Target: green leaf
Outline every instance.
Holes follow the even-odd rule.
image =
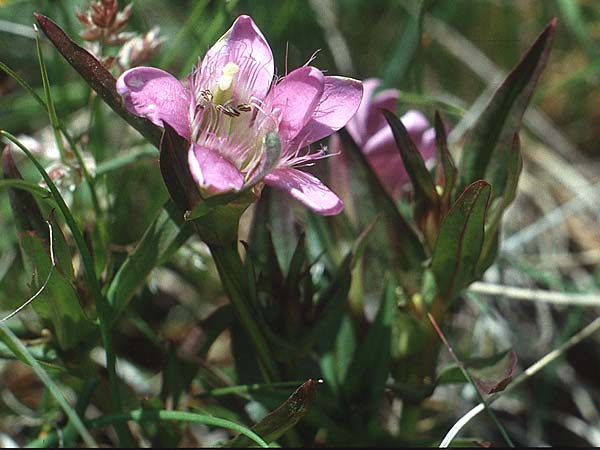
[[[389,374],[391,357],[391,344],[392,328],[397,309],[395,289],[395,283],[387,279],[383,292],[380,306],[376,317],[368,332],[360,341],[357,346],[354,358],[348,370],[343,388],[350,399],[362,393],[360,398],[365,399],[369,402],[375,402],[382,394]]]
[[[426,207],[436,207],[438,201],[438,197],[433,180],[418,149],[411,139],[409,134],[401,120],[393,113],[393,112],[383,109],[382,113],[387,121],[393,133],[394,138],[401,157],[414,189],[415,201],[424,203]]]
[[[514,135],[520,128],[522,119],[536,84],[548,60],[554,37],[556,25],[556,18],[549,23],[517,65],[510,73],[492,97],[489,103],[478,119],[463,149],[463,155],[460,166],[460,189],[479,179],[484,179],[492,183],[496,192],[504,192],[504,185],[498,183],[499,177],[496,172],[506,165],[506,153],[510,147]]]
[[[89,421],[90,428],[97,428],[104,427],[111,424],[132,421],[140,422],[145,421],[169,421],[198,423],[210,426],[220,427],[228,429],[241,433],[249,438],[255,443],[265,448],[269,445],[253,431],[242,425],[221,418],[184,411],[162,410],[157,411],[135,410],[100,417]]]
[[[187,161],[187,150],[190,144],[182,137],[169,125],[165,123],[165,129],[160,144],[160,171],[168,191],[175,204],[183,211],[193,211],[196,206],[202,201],[200,194],[192,177]]]
[[[48,253],[46,241],[33,233],[22,233],[20,237],[21,246],[24,256],[28,259],[33,270],[31,286],[33,292],[38,291],[45,282],[52,269],[52,273],[43,290],[32,303],[34,310],[42,317],[50,322],[58,343],[61,349],[68,350],[76,346],[78,342],[84,340],[95,327],[86,317],[79,303],[76,291],[61,272],[54,270]]]
[[[442,187],[442,192],[440,200],[441,204],[441,210],[442,214],[446,213],[450,207],[450,203],[452,199],[452,192],[454,188],[457,176],[457,170],[452,157],[448,149],[446,132],[444,124],[440,113],[436,110],[434,119],[434,123],[436,138],[436,170],[435,175],[436,185]]]
[[[138,244],[121,266],[113,279],[107,292],[107,299],[113,310],[113,321],[121,314],[137,289],[141,287],[150,273],[161,261],[166,253],[174,250],[170,247],[175,241],[181,246],[193,231],[191,223],[184,223],[178,208],[169,200],[158,215],[146,230]]]
[[[406,19],[400,29],[402,33],[400,37],[397,41],[393,52],[390,56],[384,76],[384,86],[396,85],[404,78],[419,49],[421,41],[423,18],[426,11],[427,0],[421,0],[416,8],[415,13],[406,15]]]
[[[463,361],[464,367],[468,372],[473,381],[477,386],[479,390],[486,394],[490,394],[504,390],[511,381],[516,369],[517,359],[515,352],[508,350],[488,357],[478,358],[471,358]],[[436,385],[456,383],[469,383],[460,367],[454,364],[452,364],[442,370],[438,376],[436,381]]]
[[[447,300],[451,300],[476,277],[475,267],[480,255],[484,237],[484,226],[487,207],[492,187],[486,182],[481,180],[473,183],[463,192],[445,218],[442,223],[432,258],[431,269],[435,277],[438,294]]]
[[[149,141],[158,148],[160,143],[161,129],[148,120],[130,113],[124,106],[121,98],[116,89],[116,80],[112,75],[93,55],[73,41],[59,26],[46,16],[35,13],[34,15],[40,27],[56,48],[69,63],[112,109],[143,135]]]
[[[367,180],[374,202],[382,211],[387,224],[389,237],[395,262],[401,271],[405,273],[402,284],[410,285],[415,291],[419,283],[418,279],[422,263],[426,258],[424,248],[417,234],[398,210],[393,199],[388,194],[360,149],[346,130],[342,129],[339,134],[345,146],[355,158],[367,175]]]
[[[506,169],[506,177],[505,189],[500,200],[488,216],[491,216],[486,227],[486,234],[477,270],[478,274],[483,274],[488,267],[493,263],[498,248],[499,230],[504,213],[514,200],[516,196],[519,178],[522,170],[523,160],[520,145],[519,135],[515,134],[509,151]]]
[[[286,401],[251,428],[252,431],[261,436],[268,444],[275,441],[294,426],[309,413],[316,399],[316,393],[315,382],[312,380],[308,380],[297,389]],[[233,447],[246,447],[252,444],[247,436],[238,436],[225,444],[224,447],[228,448]]]
[[[39,206],[31,192],[24,190],[7,187],[9,200],[17,226],[18,232],[33,231],[40,236],[47,240],[48,236],[48,228],[46,223],[42,216]],[[1,181],[16,180],[24,181],[16,165],[12,156],[12,150],[8,144],[2,152],[2,168],[3,174],[6,180]],[[50,195],[46,190],[45,195]]]

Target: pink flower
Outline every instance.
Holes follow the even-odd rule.
[[[374,94],[381,81],[377,79],[368,79],[363,81],[364,91],[363,99],[355,115],[346,126],[349,133],[363,152],[380,180],[390,195],[397,199],[402,196],[403,190],[409,179],[391,130],[380,110],[384,108],[395,112],[399,96],[399,91],[394,89],[386,89]],[[435,132],[423,114],[411,109],[400,118],[413,142],[417,147],[426,161],[435,155]],[[341,143],[338,136],[333,136],[330,144],[333,149],[340,149]],[[332,166],[339,162],[332,160]]]
[[[324,149],[314,153],[302,149],[342,128],[358,109],[362,96],[362,84],[357,80],[334,76],[324,76],[320,70],[310,66],[301,67],[274,81],[274,64],[271,49],[260,31],[249,16],[239,16],[229,30],[208,52],[184,84],[168,73],[157,68],[141,67],[126,71],[117,81],[117,89],[129,110],[162,127],[165,121],[189,142],[188,159],[190,171],[203,197],[229,192],[235,192],[266,184],[283,190],[319,214],[330,215],[339,213],[343,208],[341,200],[318,179],[296,167],[309,164],[324,155]]]

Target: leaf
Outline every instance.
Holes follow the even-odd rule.
[[[504,390],[511,381],[516,369],[517,361],[517,357],[515,352],[511,350],[507,351],[487,357],[481,358],[470,358],[463,362],[465,368],[480,391],[486,394],[490,394]],[[467,383],[468,381],[458,365],[452,364],[441,371],[436,380],[436,385],[456,383]]]
[[[374,321],[366,335],[358,343],[353,360],[348,370],[346,379],[343,388],[349,398],[356,398],[358,394],[360,399],[366,400],[369,404],[376,401],[382,394],[388,377],[391,358],[391,344],[392,328],[397,308],[396,304],[395,283],[387,279],[383,292],[379,309]]]
[[[468,186],[458,199],[442,222],[439,234],[432,257],[431,269],[435,277],[438,293],[446,299],[451,300],[474,279],[476,264],[479,258],[484,238],[484,226],[487,207],[491,191],[491,186],[481,179]]]
[[[489,358],[472,359],[468,362],[467,369],[473,380],[482,392],[489,394],[504,390],[511,380],[516,368],[517,358],[515,351],[508,351]]]
[[[504,192],[504,187],[496,173],[506,162],[502,154],[509,148],[514,135],[520,128],[522,119],[536,84],[548,60],[554,37],[557,20],[552,19],[517,65],[510,73],[492,97],[486,108],[477,120],[469,137],[463,148],[463,155],[460,166],[460,189],[479,179],[484,179],[492,183],[496,192]]]
[[[37,202],[31,193],[21,189],[15,189],[9,186],[7,189],[9,200],[17,226],[18,232],[33,231],[46,240],[48,239],[48,228]],[[1,161],[3,174],[5,179],[22,180],[22,177],[16,165],[12,156],[12,150],[7,144],[2,152],[2,159]]]
[[[303,418],[309,413],[316,400],[316,394],[315,381],[309,380],[303,384],[280,406],[265,417],[250,429],[260,436],[268,443],[274,442],[285,433],[292,428]],[[253,443],[245,436],[238,436],[225,444],[224,447],[228,448],[235,447],[247,447]]]
[[[191,234],[193,230],[190,223],[184,224],[179,209],[169,200],[147,229],[136,247],[129,255],[119,269],[112,281],[107,292],[107,298],[110,305],[113,309],[113,321],[121,314],[137,289],[141,287],[150,273],[162,260],[165,253],[173,251],[171,244],[177,241],[181,246]]]
[[[418,149],[410,137],[409,134],[401,120],[391,111],[383,109],[382,113],[387,121],[391,129],[403,162],[414,189],[415,200],[418,202],[423,202],[426,208],[435,208],[438,203],[438,196],[432,178]]]
[[[407,72],[415,58],[420,46],[423,23],[423,18],[426,11],[426,6],[428,2],[425,0],[421,0],[416,8],[416,13],[411,14],[407,14],[406,19],[400,29],[403,33],[397,41],[393,52],[389,57],[384,76],[384,85],[396,85],[405,77]]]
[[[116,89],[116,80],[108,70],[93,55],[73,41],[57,24],[47,17],[37,13],[33,13],[40,27],[56,48],[69,63],[111,108],[144,136],[149,141],[158,148],[161,136],[161,129],[150,121],[130,113],[124,106],[121,98]]]
[[[32,302],[32,306],[39,315],[50,322],[60,348],[66,350],[71,349],[88,336],[95,327],[86,317],[79,303],[76,291],[61,272],[53,269],[50,257],[47,252],[47,242],[35,234],[35,233],[21,233],[20,242],[23,254],[28,260],[33,270],[31,288],[33,292],[38,291],[44,283],[52,269],[53,270],[44,288],[37,298]]]
[[[386,191],[364,155],[347,131],[342,129],[339,134],[345,146],[355,158],[366,174],[369,187],[372,193],[373,200],[383,213],[387,223],[392,251],[399,269],[406,273],[404,280],[408,284],[412,284],[415,290],[419,283],[418,275],[421,271],[421,264],[426,258],[423,246],[414,230],[400,213],[393,200]]]
[[[193,179],[187,162],[189,143],[174,130],[169,124],[165,123],[165,129],[160,144],[160,160],[159,158],[160,171],[168,191],[175,204],[183,211],[192,211],[202,199]]]
[[[446,213],[450,207],[450,203],[452,199],[452,193],[457,177],[457,170],[452,157],[448,149],[446,131],[442,118],[436,109],[434,120],[434,124],[436,137],[436,172],[435,174],[436,184],[442,187],[442,192],[440,201],[442,214]]]
[[[495,207],[491,214],[491,218],[486,228],[486,234],[477,270],[478,274],[483,274],[488,267],[493,263],[498,247],[499,230],[502,218],[505,212],[515,199],[517,192],[519,178],[522,170],[523,160],[520,145],[519,135],[515,134],[509,151],[506,169],[506,177],[505,190],[502,194],[502,199]]]

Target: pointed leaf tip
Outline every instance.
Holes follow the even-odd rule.
[[[95,56],[72,40],[61,27],[49,18],[41,14],[34,13],[34,16],[43,32],[66,60],[111,108],[132,126],[136,129],[150,142],[158,148],[160,143],[161,129],[148,120],[130,113],[125,107],[120,96],[116,90],[116,79],[108,70]]]
[[[502,83],[494,93],[488,104],[477,120],[468,139],[463,148],[463,155],[460,165],[460,188],[463,189],[472,182],[478,179],[485,179],[492,182],[497,189],[496,182],[498,173],[504,170],[506,163],[506,153],[511,144],[514,133],[518,132],[521,126],[523,116],[529,104],[532,94],[544,68],[547,64],[554,39],[557,19],[550,21],[506,77]]]

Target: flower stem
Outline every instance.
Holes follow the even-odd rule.
[[[280,380],[280,378],[276,364],[272,357],[266,340],[253,316],[248,300],[248,290],[245,280],[243,264],[237,250],[237,242],[234,241],[228,245],[209,245],[210,249],[222,282],[239,319],[243,327],[253,343],[258,353],[265,380],[269,383]]]

